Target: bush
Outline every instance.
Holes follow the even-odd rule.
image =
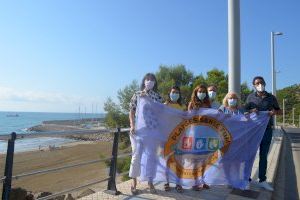
[[[126,181],[130,179],[128,172],[127,174],[125,174],[123,175],[121,180],[124,181]]]
[[[128,157],[121,159],[117,161],[117,171],[118,173],[122,173],[127,171],[129,170],[131,161],[131,157]]]

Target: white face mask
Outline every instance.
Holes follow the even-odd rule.
[[[145,80],[144,85],[145,83],[145,88],[146,90],[150,90],[153,89],[154,85],[155,85],[155,81],[147,80]]]
[[[177,102],[177,101],[179,98],[179,94],[177,93],[170,93],[170,98],[172,102]]]
[[[216,92],[214,91],[208,91],[209,98],[212,100],[214,100],[216,96]]]
[[[228,105],[231,107],[233,107],[237,105],[237,99],[227,99]]]
[[[265,86],[261,84],[259,84],[259,85],[255,87],[258,92],[264,92],[265,90]]]
[[[201,100],[202,100],[206,97],[206,93],[197,92],[197,97]]]

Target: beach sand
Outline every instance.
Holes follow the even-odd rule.
[[[40,170],[52,168],[93,160],[99,159],[104,156],[107,157],[111,157],[112,142],[100,141],[80,141],[78,142],[64,145],[59,149],[52,150],[24,152],[15,154],[14,161],[13,175]],[[103,162],[80,167],[65,169],[58,172],[52,172],[48,174],[36,175],[18,179],[20,180],[13,180],[12,187],[21,187],[34,193],[45,191],[50,192],[57,192],[88,183],[94,181],[100,180],[108,177],[108,170],[104,162]],[[99,190],[105,188],[108,182],[105,182],[88,188],[95,190]],[[5,159],[5,155],[0,155],[0,171],[4,173]],[[78,191],[74,196],[81,194]]]

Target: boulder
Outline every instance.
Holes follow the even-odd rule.
[[[94,193],[96,192],[90,189],[87,189],[83,191],[77,198],[81,198],[89,195]]]
[[[9,198],[11,200],[17,200],[15,199],[22,200],[26,200],[27,192],[28,191],[22,188],[18,187],[19,188],[12,188],[10,193]]]

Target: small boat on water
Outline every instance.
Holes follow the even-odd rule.
[[[19,114],[7,114],[6,117],[19,117]]]

